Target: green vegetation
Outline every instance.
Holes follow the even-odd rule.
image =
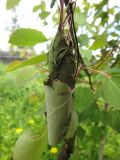
[[[5,70],[6,66],[5,66],[1,64],[0,67],[0,138],[1,136],[0,141],[1,145],[0,150],[0,154],[1,160],[6,160],[13,156],[12,155],[13,149],[16,141],[22,132],[27,129],[36,130],[36,131],[40,129],[44,123],[44,116],[43,112],[44,108],[44,98],[43,85],[40,80],[34,79],[34,81],[30,80],[28,85],[28,73],[27,75],[27,79],[25,79],[25,77],[21,77],[21,81],[19,75],[20,74],[25,75],[23,74],[26,69],[27,73],[29,70],[29,76],[33,71],[35,74],[36,70],[32,67],[20,70],[18,72],[12,73],[6,73]],[[33,76],[32,74],[31,77]],[[29,78],[30,79],[30,75]]]
[[[79,5],[76,6],[74,15],[75,25],[78,41],[78,45],[82,59],[85,62],[80,61],[79,68],[76,79],[76,83],[73,96],[75,109],[78,115],[78,124],[73,116],[73,123],[67,126],[69,131],[68,133],[72,135],[77,123],[77,127],[74,151],[69,160],[119,160],[120,154],[120,6],[109,7],[109,0],[102,0],[98,3],[90,3],[86,0],[84,0],[82,9]],[[23,62],[16,61],[8,66],[0,65],[0,135],[0,160],[10,160],[10,158],[14,160],[56,160],[61,150],[61,146],[65,142],[62,142],[52,148],[48,145],[47,134],[46,106],[44,88],[44,82],[48,77],[48,69],[46,63],[46,53],[43,52],[43,54],[33,57]],[[46,42],[51,40],[46,38],[42,32],[31,29],[25,29],[21,28],[11,34],[10,43],[20,46],[32,46],[36,44]],[[37,12],[44,26],[49,25],[48,17],[52,16],[53,24],[58,27],[59,15],[58,9],[53,13],[46,9],[46,5],[45,1],[41,1],[40,3],[33,7],[33,12]],[[15,7],[20,0],[7,0],[7,9]],[[54,0],[50,3],[53,8],[56,1]],[[62,53],[60,45],[58,53]],[[52,55],[51,61],[56,60]],[[24,40],[23,35],[26,35]],[[14,71],[12,72],[5,72],[7,71]],[[54,45],[52,49],[54,50]]]
[[[36,69],[33,67],[29,67],[15,72],[7,73],[5,71],[6,66],[2,64],[0,66],[0,137],[1,135],[0,142],[1,143],[0,158],[2,160],[6,160],[10,159],[13,155],[13,151],[15,146],[16,141],[24,131],[29,140],[29,132],[24,130],[35,131],[33,132],[38,133],[41,128],[43,132],[43,127],[45,126],[46,120],[44,113],[45,113],[45,108],[44,93],[43,84],[39,75],[35,78],[26,83],[24,78],[18,80],[19,74],[25,71],[34,70],[36,73]],[[104,148],[104,160],[114,160],[119,159],[120,153],[120,136],[118,132],[113,130],[111,127],[106,127],[102,124],[104,123],[111,123],[116,130],[120,131],[119,118],[120,120],[120,112],[115,112],[112,116],[112,112],[109,111],[108,113],[104,115],[104,122],[102,123],[100,121],[98,124],[99,119],[103,116],[102,114],[103,110],[102,105],[103,107],[103,101],[102,99],[98,101],[101,108],[100,114],[98,110],[93,112],[92,107],[88,112],[80,113],[83,114],[79,116],[79,121],[84,120],[88,115],[91,120],[87,120],[79,125],[77,133],[77,137],[75,147],[75,152],[71,158],[71,160],[83,160],[87,159],[89,160],[98,159],[98,155],[100,150]],[[78,87],[75,93],[75,96],[77,100],[76,106],[79,113],[86,109],[87,102],[90,103],[92,96],[90,91],[86,88],[82,87]],[[45,160],[49,158],[51,160],[56,159],[57,154],[53,155],[51,154],[49,147],[46,147],[45,154],[42,159]],[[86,101],[79,101],[79,97],[83,98],[85,94]],[[83,105],[83,108],[79,109],[79,105]],[[114,124],[116,120],[118,123]],[[41,140],[39,146],[41,146]]]

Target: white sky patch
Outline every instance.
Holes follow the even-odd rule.
[[[39,17],[38,19],[38,13],[40,12],[33,13],[32,11],[34,6],[39,4],[40,2],[40,0],[29,0],[29,4],[27,0],[21,0],[18,7],[16,9],[16,13],[18,17],[18,24],[19,24],[21,28],[30,28],[39,30],[43,32],[47,37],[48,38],[52,37],[55,33],[55,30],[52,25],[52,19],[50,16],[49,21],[49,26],[43,26],[42,22],[41,21]],[[5,29],[10,26],[11,26],[12,18],[14,17],[14,13],[10,10],[6,10],[6,1],[2,0],[0,0],[0,19],[0,49],[3,50],[9,50],[9,43],[8,43],[10,32]],[[38,44],[40,45],[36,45],[35,47],[38,52],[44,50],[42,49],[46,48],[46,44]],[[48,0],[49,3],[47,3],[50,7],[50,4],[51,0]],[[48,5],[47,7],[49,8]]]

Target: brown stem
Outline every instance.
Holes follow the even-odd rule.
[[[65,5],[67,6],[69,2],[69,0],[64,0]]]
[[[93,89],[92,82],[90,73],[88,71],[86,68],[85,64],[79,50],[78,41],[77,37],[76,32],[74,21],[73,11],[72,4],[74,3],[69,3],[69,5],[71,12],[71,18],[73,27],[74,39],[75,37],[76,50],[78,59],[77,70],[79,66],[79,63],[81,63],[84,68],[84,72],[85,71],[87,76],[88,76],[90,86],[93,91]]]
[[[65,141],[60,154],[59,155],[57,160],[69,160],[70,157],[73,152],[74,148],[75,139],[76,137],[76,132],[73,137],[67,140],[65,140]]]
[[[59,30],[60,31],[62,32],[63,30],[63,21],[64,9],[64,0],[60,0],[60,9],[61,9],[60,13],[60,17]]]
[[[70,158],[71,152],[68,147],[64,145],[60,154],[58,158],[58,160],[68,160]]]

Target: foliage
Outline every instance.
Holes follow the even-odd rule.
[[[27,130],[30,129],[36,131],[38,131],[43,125],[45,121],[44,120],[44,116],[42,113],[42,109],[41,110],[39,109],[44,107],[44,99],[43,86],[40,81],[35,81],[37,80],[31,81],[29,79],[29,85],[28,83],[28,79],[27,82],[23,84],[19,87],[19,83],[21,82],[20,78],[18,82],[17,78],[21,71],[11,74],[7,73],[6,75],[5,70],[5,66],[1,65],[0,66],[0,116],[0,129],[1,135],[0,133],[1,139],[0,137],[1,144],[0,159],[5,160],[10,159],[10,157],[12,157],[13,148],[17,139],[22,132],[23,131],[19,129]],[[30,67],[30,68],[26,70],[32,70],[34,69]],[[36,72],[35,68],[33,72]],[[22,80],[22,82],[24,78],[23,76]],[[26,87],[23,86],[26,84]]]
[[[120,105],[119,101],[120,93],[120,55],[119,57],[120,49],[120,9],[119,5],[111,8],[109,6],[109,0],[102,0],[97,3],[90,3],[86,0],[84,0],[82,7],[78,4],[75,10],[75,25],[77,32],[80,52],[86,65],[86,69],[89,71],[91,76],[93,89],[91,91],[88,78],[84,72],[84,68],[82,68],[78,77],[75,91],[76,107],[78,114],[78,120],[79,122],[77,131],[77,135],[74,154],[71,157],[71,159],[78,160],[88,160],[105,159],[114,160],[119,159],[120,153],[120,127],[119,123],[120,117]],[[42,83],[47,74],[39,68],[38,74],[40,72],[39,78],[35,79],[32,83],[26,84],[26,86],[18,90],[15,83],[14,78],[11,80],[11,74],[7,73],[8,79],[4,74],[2,70],[1,71],[2,75],[0,79],[0,89],[1,103],[2,125],[0,125],[2,133],[2,150],[5,155],[2,160],[5,160],[12,155],[12,149],[18,136],[14,133],[16,128],[20,127],[23,128],[30,128],[35,130],[43,126],[44,121],[42,115],[38,115],[40,106],[42,111],[44,104],[44,95],[42,100],[40,94],[43,94],[43,87]],[[34,31],[31,29],[20,29],[12,33],[10,40],[14,45],[32,46],[38,43],[44,42],[48,39],[44,37],[42,32],[38,31]],[[52,13],[46,9],[46,3],[42,0],[39,4],[33,7],[33,12],[38,12],[40,19],[42,19],[43,25],[49,24],[48,17],[52,16],[54,25],[58,25],[58,19],[55,18],[59,11]],[[14,63],[8,66],[8,70],[13,70],[30,65],[35,65],[37,62],[41,67],[46,67],[43,62],[44,58],[41,61],[37,56],[22,63]],[[43,159],[56,159],[56,157],[51,155],[47,149],[46,152],[43,156]],[[28,125],[27,121],[32,118],[35,122],[33,126]],[[36,96],[31,100],[29,99],[30,93],[34,91]],[[13,6],[17,4],[17,0],[14,4],[8,6],[9,0],[7,2],[7,8],[15,7]],[[50,7],[54,6],[55,1],[53,0]],[[16,73],[12,73],[13,78]],[[8,131],[5,131],[7,127]],[[14,141],[11,141],[13,137]],[[22,35],[26,34],[25,37]]]
[[[8,9],[10,9],[14,7],[18,4],[20,0],[7,0],[6,7]]]
[[[46,55],[44,54],[43,54],[36,56],[31,58],[31,59],[21,62],[22,61],[16,61],[18,60],[15,61],[6,68],[6,71],[13,71],[13,70],[21,68],[27,66],[40,63],[41,62],[45,62],[46,58]]]
[[[45,128],[41,128],[41,130],[37,133],[33,133],[35,134],[25,131],[27,132],[24,132],[18,140],[16,144],[15,151],[14,151],[15,153],[13,159],[19,160],[23,159],[24,160],[28,159],[31,160],[39,160],[45,150],[46,150],[47,146],[47,129]]]
[[[28,29],[20,28],[22,29],[17,29],[11,36],[9,42],[9,43],[20,46],[34,46],[35,44],[45,42],[47,40],[45,36],[44,36],[42,32],[32,29]]]
[[[116,76],[111,76],[113,77],[109,79],[105,78],[103,81],[103,83],[100,89],[100,91],[98,91],[99,93],[105,100],[107,102],[113,106],[115,110],[116,109],[119,109],[120,105],[120,99],[119,101],[120,93],[120,82],[119,84],[120,80],[120,76],[119,78],[120,75],[114,75]],[[106,87],[109,89],[105,90],[105,88]]]

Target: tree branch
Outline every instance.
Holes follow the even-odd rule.
[[[69,5],[71,13],[71,18],[73,26],[74,38],[75,36],[76,49],[78,61],[77,68],[78,70],[78,66],[80,62],[84,68],[84,72],[85,71],[87,76],[88,76],[90,86],[93,91],[93,89],[92,82],[90,73],[88,71],[86,68],[86,65],[85,65],[82,57],[79,50],[78,41],[77,37],[76,32],[74,21],[73,11],[72,4],[74,3],[70,2],[72,3],[69,3]]]
[[[60,31],[62,32],[63,30],[63,22],[64,8],[64,0],[60,0],[60,17],[59,30]]]

